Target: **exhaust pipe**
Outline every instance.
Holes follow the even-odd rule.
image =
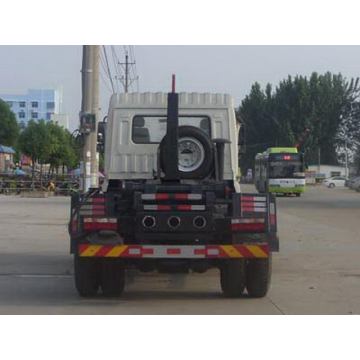
[[[193,226],[198,229],[201,229],[205,227],[207,223],[206,219],[202,216],[196,216],[193,220]]]
[[[142,218],[142,223],[143,227],[148,229],[151,228],[155,227],[156,223],[155,217],[151,216],[144,216],[143,220]]]
[[[170,228],[175,229],[180,225],[181,221],[179,217],[175,216],[171,216],[170,218],[169,216],[167,223]]]
[[[217,168],[216,180],[218,181],[222,181],[223,180],[224,172],[224,164],[225,158],[224,160],[225,152],[225,144],[227,144],[231,143],[229,140],[220,138],[216,138],[218,139],[213,139],[214,144],[215,142],[216,150],[216,155],[215,164],[215,168]]]

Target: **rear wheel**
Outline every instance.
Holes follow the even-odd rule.
[[[269,254],[269,257],[264,259],[261,258],[248,260],[246,267],[246,285],[247,291],[250,297],[264,297],[267,293],[270,286],[272,266],[271,265],[271,254]]]
[[[75,282],[75,286],[80,296],[85,297],[91,297],[96,295],[98,291],[100,280],[99,275],[100,271],[99,264],[98,260],[93,258],[79,257],[78,255],[74,255],[74,268]]]
[[[245,261],[242,259],[227,260],[221,267],[220,270],[220,278],[221,288],[223,292],[226,297],[240,297],[244,291],[246,278],[245,271]]]
[[[106,259],[104,258],[102,263],[101,284],[103,295],[107,297],[119,297],[123,292],[125,285],[125,269],[123,264],[121,260],[117,259]]]
[[[327,186],[330,188],[334,188],[335,186],[335,184],[333,183],[331,183]]]

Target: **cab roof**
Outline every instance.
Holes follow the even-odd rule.
[[[154,93],[150,92],[143,93],[127,93],[113,94],[110,100],[110,108],[167,108],[167,93],[159,92]],[[233,98],[228,94],[222,94],[218,93],[214,94],[208,93],[197,93],[179,93],[179,108],[234,108],[234,103]]]

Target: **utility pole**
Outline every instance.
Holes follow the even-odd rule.
[[[90,140],[89,135],[85,134],[84,126],[82,122],[82,117],[86,114],[91,113],[92,107],[92,91],[93,59],[92,50],[91,46],[83,45],[82,74],[82,102],[80,116],[80,130],[83,134],[84,142],[82,156],[82,168],[81,191],[86,192],[90,187],[91,159],[90,144]]]
[[[126,52],[125,61],[125,93],[129,92],[128,91],[128,77],[129,79],[128,74],[129,70],[128,69],[129,64],[128,61],[128,55]]]
[[[120,65],[124,65],[125,67],[125,78],[123,83],[124,87],[124,92],[127,93],[128,93],[128,91],[130,83],[129,65],[135,65],[135,62],[129,62],[129,57],[127,52],[126,51],[125,58],[125,63],[120,63]]]
[[[84,143],[82,155],[82,173],[81,190],[84,192],[88,191],[91,187],[97,187],[97,173],[98,171],[96,166],[97,162],[96,148],[97,136],[97,122],[99,107],[99,45],[83,45],[82,74],[82,102],[80,116],[80,131],[82,134],[84,139]]]
[[[93,67],[92,90],[92,109],[91,113],[95,115],[95,131],[91,132],[89,136],[90,138],[91,165],[90,172],[91,170],[91,188],[97,188],[99,184],[98,180],[99,164],[99,155],[97,151],[97,126],[99,119],[100,112],[99,103],[99,73],[100,51],[100,45],[93,45]]]

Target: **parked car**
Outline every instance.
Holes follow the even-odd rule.
[[[358,178],[354,179],[354,182],[353,180],[351,184],[350,185],[352,186],[349,186],[351,189],[359,191],[360,189],[360,177],[356,177]]]
[[[354,177],[353,177],[345,182],[345,186],[346,186],[351,189],[353,189],[354,185],[358,182],[360,181],[360,176],[356,176]]]
[[[323,183],[326,186],[330,188],[339,187],[344,187],[345,185],[346,178],[341,176],[336,176],[324,180]]]

